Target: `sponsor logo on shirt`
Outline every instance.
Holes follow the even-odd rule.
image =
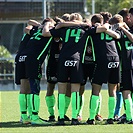
[[[68,61],[65,61],[64,65],[67,66],[71,66],[75,67],[77,63],[77,61],[70,60],[66,60]]]
[[[118,68],[119,66],[119,62],[109,62],[108,64],[108,68]]]
[[[19,58],[19,62],[24,62],[27,56],[25,54],[24,56],[20,56]]]

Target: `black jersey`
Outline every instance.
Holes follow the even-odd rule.
[[[48,65],[50,65],[54,64],[58,62],[59,56],[62,46],[62,40],[60,39],[57,41],[55,41],[54,38],[52,44],[48,53]]]
[[[89,37],[88,42],[85,52],[84,61],[83,63],[86,64],[94,63],[93,54],[91,42],[91,41]]]
[[[101,62],[111,61],[112,58],[109,57],[119,57],[116,46],[116,43],[114,38],[105,33],[99,33],[95,35],[92,35],[91,38],[92,46],[93,50],[91,50],[95,53],[93,54],[94,58],[94,61]]]
[[[30,39],[31,36],[36,32],[38,27],[33,26],[33,27],[30,31],[30,35],[25,33],[22,38],[19,46],[17,54],[18,53],[19,54],[22,50],[26,48],[27,44]]]
[[[86,49],[85,47],[87,46],[87,42],[89,37],[89,35],[97,33],[96,32],[96,28],[88,28],[86,29],[82,27],[69,27],[67,28],[63,28],[56,30],[54,29],[50,30],[50,31],[52,35],[52,36],[57,37],[61,37],[63,39],[61,52],[60,53],[60,57],[64,58],[65,59],[71,58],[75,59],[82,60],[85,55],[84,52],[85,54],[84,50]]]
[[[23,50],[22,54],[26,54],[28,56],[32,56],[38,60],[41,59],[43,61],[45,58],[51,45],[52,39],[53,41],[52,37],[50,38],[51,37],[46,37],[42,36],[42,29],[38,29],[33,35],[28,42],[28,44],[26,46],[25,50]]]
[[[118,42],[118,43],[120,50],[120,54],[121,60],[122,70],[126,70],[130,69],[130,71],[133,67],[132,62],[132,53],[133,47],[131,42],[125,34],[121,31],[121,38]],[[132,34],[133,34],[133,31],[129,30]]]

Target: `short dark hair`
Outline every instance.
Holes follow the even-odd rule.
[[[123,8],[122,10],[117,13],[119,14],[124,18],[129,15],[129,10],[127,8]]]
[[[109,12],[101,12],[99,13],[103,16],[104,22],[105,23],[107,23],[112,16],[113,15]]]
[[[129,13],[133,14],[133,8],[130,8]]]
[[[100,14],[94,14],[91,19],[91,22],[94,23],[99,23],[103,22],[103,16]]]
[[[55,21],[51,18],[47,18],[43,20],[41,24],[43,25],[47,22],[51,22],[55,23]]]

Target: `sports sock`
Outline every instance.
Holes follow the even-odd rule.
[[[31,94],[30,101],[31,101],[32,111],[32,120],[35,120],[39,118],[38,113],[39,113],[40,103],[40,99],[39,95],[33,94]]]
[[[22,119],[27,119],[28,118],[27,115],[27,101],[26,94],[19,94],[19,102],[21,115]]]
[[[67,111],[70,103],[70,100],[71,98],[67,96],[65,96],[65,109],[64,113],[65,115]]]
[[[64,118],[64,114],[65,106],[65,94],[58,94],[58,110],[60,119]]]
[[[132,110],[133,108],[133,90],[132,92]]]
[[[90,99],[90,120],[95,119],[96,112],[98,105],[99,100],[99,96],[93,95],[92,95]]]
[[[30,99],[31,94],[27,94],[27,107],[28,115],[30,116],[30,120],[32,116],[32,108],[31,104]]]
[[[48,111],[50,115],[50,116],[54,116],[54,112],[55,100],[55,96],[53,95],[51,96],[46,96],[45,98],[48,110]]]
[[[108,104],[108,111],[109,109],[108,119],[113,119],[114,117],[114,113],[116,105],[116,98],[114,97],[109,97]]]
[[[121,92],[119,91],[116,92],[117,99],[115,100],[117,100],[116,103],[115,111],[114,116],[118,115],[119,117],[120,115],[120,114],[123,102],[123,97]]]
[[[99,97],[98,106],[96,111],[96,115],[99,114],[100,114],[101,109],[102,97],[100,93]]]
[[[84,95],[80,96],[79,97],[79,106],[78,115],[82,116],[82,112],[84,103]]]
[[[132,101],[130,97],[129,99],[125,99],[124,101],[125,107],[126,119],[128,120],[132,120],[133,119],[132,116],[133,118],[132,113]]]
[[[79,108],[79,92],[72,92],[72,118],[77,119],[77,116]]]

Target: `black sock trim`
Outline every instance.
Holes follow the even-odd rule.
[[[25,111],[21,111],[22,114],[27,114],[27,112]]]

